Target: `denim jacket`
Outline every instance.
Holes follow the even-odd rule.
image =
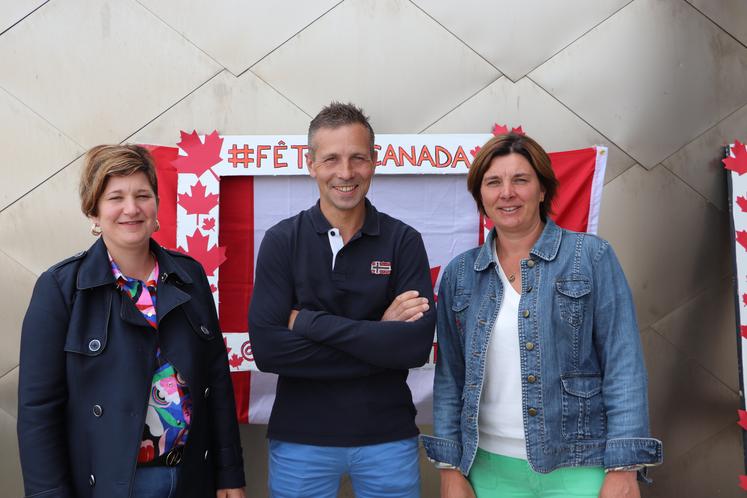
[[[662,462],[662,442],[649,436],[647,380],[632,297],[620,265],[608,242],[592,235],[567,231],[548,220],[528,259],[522,260],[520,266],[522,286],[518,316],[524,428],[528,462],[535,471],[545,473],[566,466],[599,466],[607,469],[641,464],[654,465]],[[429,458],[458,468],[464,475],[468,474],[474,460],[478,444],[478,415],[489,341],[504,293],[492,249],[497,234],[493,228],[484,244],[453,259],[443,274],[438,296],[437,318],[438,352],[434,384],[434,436],[421,437]]]

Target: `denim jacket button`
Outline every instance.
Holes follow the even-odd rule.
[[[533,289],[534,288],[530,285],[528,285],[526,289],[526,293],[530,293]]]
[[[533,350],[535,346],[534,343],[531,342],[527,342],[525,345],[526,350],[530,350],[529,351]]]
[[[534,408],[529,408],[528,410],[528,414],[533,417],[537,415],[538,411]]]
[[[527,382],[530,383],[535,383],[536,381],[536,376],[530,374],[530,375],[527,376]]]
[[[531,260],[527,261],[527,266],[528,268],[532,268],[536,265],[535,264],[534,260],[530,259]]]
[[[522,312],[522,316],[525,318],[528,318],[530,316],[530,312],[529,310],[525,310]]]

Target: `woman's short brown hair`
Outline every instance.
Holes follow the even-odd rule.
[[[97,204],[106,187],[109,178],[113,176],[128,176],[138,172],[143,172],[146,176],[155,195],[158,196],[158,188],[156,170],[153,158],[147,149],[138,145],[127,144],[123,145],[101,145],[94,147],[87,152],[80,180],[79,191],[82,212],[87,216],[97,216]]]
[[[498,135],[490,139],[480,150],[471,164],[467,179],[467,187],[475,200],[478,208],[482,214],[486,214],[481,196],[481,188],[483,179],[492,162],[495,157],[505,156],[515,153],[524,157],[533,168],[545,193],[543,201],[540,205],[540,215],[542,220],[546,221],[548,215],[552,213],[552,203],[558,187],[558,182],[551,165],[550,158],[542,147],[529,136],[512,133]]]

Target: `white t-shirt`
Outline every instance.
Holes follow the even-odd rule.
[[[516,458],[527,459],[523,418],[522,394],[518,323],[520,294],[514,289],[499,264],[497,264],[498,271],[503,287],[503,298],[490,339],[487,352],[485,373],[478,417],[479,439],[479,447],[489,452]],[[495,262],[499,261],[494,251]]]

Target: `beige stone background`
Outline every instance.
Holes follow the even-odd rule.
[[[601,235],[611,240],[627,273],[637,304],[650,381],[652,431],[665,442],[665,465],[651,472],[657,483],[643,492],[646,497],[739,497],[738,475],[744,473],[741,433],[736,423],[739,393],[725,178],[719,162],[722,144],[734,139],[747,140],[747,4],[742,0],[537,0],[533,1],[423,0],[0,0],[0,176],[0,421],[0,496],[23,496],[15,432],[20,324],[36,277],[50,265],[93,242],[77,204],[76,183],[82,153],[94,144],[131,141],[175,145],[179,129],[228,134],[305,133],[310,118],[330,99],[350,100],[366,107],[378,133],[487,132],[494,122],[522,127],[552,151],[606,144],[610,150],[600,227]],[[242,427],[251,497],[265,497],[266,451],[263,426]],[[438,475],[424,462],[424,497],[437,496]]]

